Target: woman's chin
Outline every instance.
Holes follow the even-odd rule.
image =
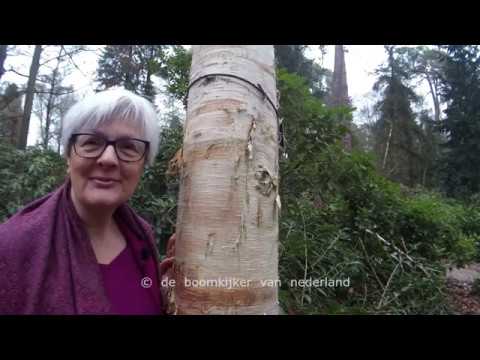
[[[113,194],[104,194],[96,192],[95,194],[90,194],[85,201],[87,206],[95,210],[102,208],[108,209],[112,208],[116,208],[124,202],[117,196],[113,196]]]

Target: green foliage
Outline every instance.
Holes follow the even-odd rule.
[[[340,141],[345,129],[334,121],[336,112],[327,109],[309,94],[306,83],[299,77],[280,69],[278,73],[278,85],[281,92],[281,111],[285,126],[288,158],[281,161],[281,190],[283,207],[280,228],[280,273],[282,284],[280,295],[281,303],[288,313],[387,313],[404,314],[447,313],[448,308],[444,299],[444,273],[442,261],[448,260],[460,265],[472,259],[474,239],[479,234],[472,224],[475,213],[460,204],[448,202],[437,195],[411,190],[392,182],[377,174],[373,159],[368,155],[354,151],[350,153],[343,151]],[[326,278],[334,279],[350,278],[351,286],[347,288],[312,287],[302,288],[289,286],[291,279]]]
[[[440,261],[433,257],[427,257],[422,251],[422,246],[431,251],[432,244],[420,238],[413,238],[404,231],[404,226],[415,223],[422,232],[421,218],[407,217],[408,213],[400,187],[376,175],[369,159],[359,154],[341,154],[337,145],[326,149],[321,157],[323,169],[314,187],[323,195],[320,200],[306,189],[298,200],[287,198],[281,224],[281,251],[280,272],[284,282],[288,283],[288,279],[309,278],[350,278],[351,288],[311,288],[306,290],[284,287],[282,291],[283,304],[291,313],[443,313],[447,310],[442,300],[443,292],[443,273]]]
[[[446,47],[447,55],[444,66],[445,72],[442,87],[442,94],[445,100],[449,105],[445,112],[446,116],[443,126],[443,130],[448,137],[442,161],[443,184],[448,195],[466,199],[472,195],[480,192],[480,145],[478,140],[480,136],[480,80],[479,76],[480,50],[479,46],[466,46],[456,45]]]
[[[280,115],[283,120],[284,132],[286,140],[286,148],[288,159],[282,158],[280,163],[283,180],[282,185],[282,193],[297,193],[297,180],[289,174],[295,174],[298,167],[305,167],[309,172],[302,177],[306,180],[317,177],[320,169],[315,162],[311,160],[316,158],[329,143],[338,142],[347,131],[346,127],[338,125],[334,120],[334,116],[345,109],[330,110],[319,100],[310,94],[306,81],[301,77],[289,73],[284,69],[280,68],[277,73],[277,85],[281,95]]]
[[[411,108],[412,103],[418,101],[418,97],[408,85],[408,81],[412,75],[406,64],[407,60],[403,56],[405,48],[385,47],[388,54],[388,63],[377,70],[379,77],[374,86],[374,90],[379,91],[383,89],[382,98],[376,105],[380,115],[378,120],[373,127],[375,142],[374,150],[378,160],[377,164],[378,168],[385,176],[408,186],[414,186],[422,181],[422,171],[423,155],[421,150],[424,137],[422,130],[416,123],[414,114]]]
[[[159,73],[167,82],[167,92],[176,99],[180,101],[184,100],[187,94],[192,56],[191,51],[187,51],[183,46],[172,46],[172,52],[166,59],[165,64],[162,68]]]
[[[307,45],[275,45],[275,55],[277,68],[283,68],[290,73],[294,74],[303,78],[307,83],[309,91],[317,98],[324,98],[328,93],[332,74],[330,70],[322,67],[311,59],[309,59],[304,55]],[[325,50],[323,45],[319,45],[323,54]]]
[[[107,89],[114,86],[122,86],[126,89],[144,96],[152,101],[156,95],[156,91],[153,85],[152,77],[159,72],[164,61],[165,53],[165,45],[106,45],[98,62],[97,79],[99,83],[99,90]]]
[[[9,144],[0,142],[0,222],[4,221],[28,203],[52,191],[64,181],[66,172],[66,165],[64,159],[55,152],[48,150],[44,151],[39,148],[30,147],[25,151],[18,150]]]
[[[139,185],[135,193],[130,202],[134,209],[142,216],[150,222],[154,229],[158,246],[161,253],[164,254],[166,249],[166,244],[169,238],[175,231],[177,209],[176,205],[178,190],[178,179],[166,174],[168,164],[182,144],[183,138],[183,129],[178,118],[174,115],[166,121],[168,124],[161,130],[159,152],[153,166],[146,168]]]
[[[288,283],[289,279],[316,278],[350,278],[351,288],[311,288],[306,290],[286,286],[282,290],[282,303],[289,313],[409,313],[444,313],[448,311],[444,301],[444,274],[442,260],[447,259],[460,265],[471,260],[474,253],[472,238],[462,231],[465,210],[459,205],[450,205],[438,198],[425,195],[405,195],[399,186],[377,175],[370,159],[364,155],[356,153],[350,154],[342,153],[337,144],[326,148],[318,160],[323,168],[313,185],[304,182],[305,190],[297,197],[284,198],[285,207],[282,216],[280,235],[281,246],[280,271],[283,282]],[[298,168],[297,179],[301,179],[303,169]],[[310,188],[318,191],[317,196]]]
[[[476,256],[476,237],[479,233],[473,232],[468,229],[470,218],[473,214],[473,210],[451,200],[448,201],[435,194],[420,194],[412,198],[408,198],[404,200],[405,208],[405,220],[403,232],[410,240],[413,244],[419,244],[417,250],[426,257],[436,260],[448,257],[452,261],[461,266],[474,260]]]

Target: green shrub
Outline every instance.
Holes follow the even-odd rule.
[[[315,191],[305,191],[299,196],[287,197],[281,219],[280,238],[280,273],[282,284],[280,295],[281,303],[287,313],[321,313],[356,314],[360,313],[419,314],[447,313],[448,309],[444,299],[444,272],[439,257],[435,255],[435,243],[428,238],[428,231],[440,226],[429,212],[412,212],[408,206],[423,209],[425,200],[420,197],[418,205],[414,197],[406,199],[399,186],[377,175],[368,156],[356,153],[348,154],[339,150],[336,145],[328,146],[316,160],[322,164],[320,175],[316,177]],[[351,288],[296,288],[287,286],[291,279],[324,278],[350,278]],[[414,227],[426,235],[423,237],[413,236],[404,230],[406,226]],[[460,242],[458,253],[469,252],[472,248]],[[321,194],[322,202],[316,201],[314,193]],[[448,240],[457,245],[457,238]],[[431,222],[423,221],[426,216]]]
[[[66,168],[66,164],[64,159],[60,155],[53,151],[45,151],[39,148],[34,147],[30,147],[25,151],[21,151],[16,149],[10,145],[0,142],[0,221],[4,221],[28,203],[52,191],[57,187],[65,180]]]

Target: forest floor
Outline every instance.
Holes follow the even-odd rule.
[[[455,314],[462,315],[480,315],[480,294],[472,294],[472,286],[475,280],[480,278],[480,263],[474,263],[461,268],[452,268],[447,270],[447,291],[449,302]]]

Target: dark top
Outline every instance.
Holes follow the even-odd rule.
[[[161,314],[161,309],[152,292],[156,287],[153,286],[153,282],[158,280],[143,276],[139,266],[130,245],[135,239],[133,234],[124,228],[123,232],[126,237],[127,245],[117,257],[109,264],[100,264],[102,275],[107,296],[111,304],[111,314],[126,315],[156,315]]]
[[[150,281],[144,280],[142,287],[142,274],[136,263],[135,259],[129,246],[126,246],[124,250],[108,265],[100,264],[101,268],[107,296],[111,303],[111,313],[122,315],[147,315],[160,314],[161,312],[154,300],[150,291]]]

